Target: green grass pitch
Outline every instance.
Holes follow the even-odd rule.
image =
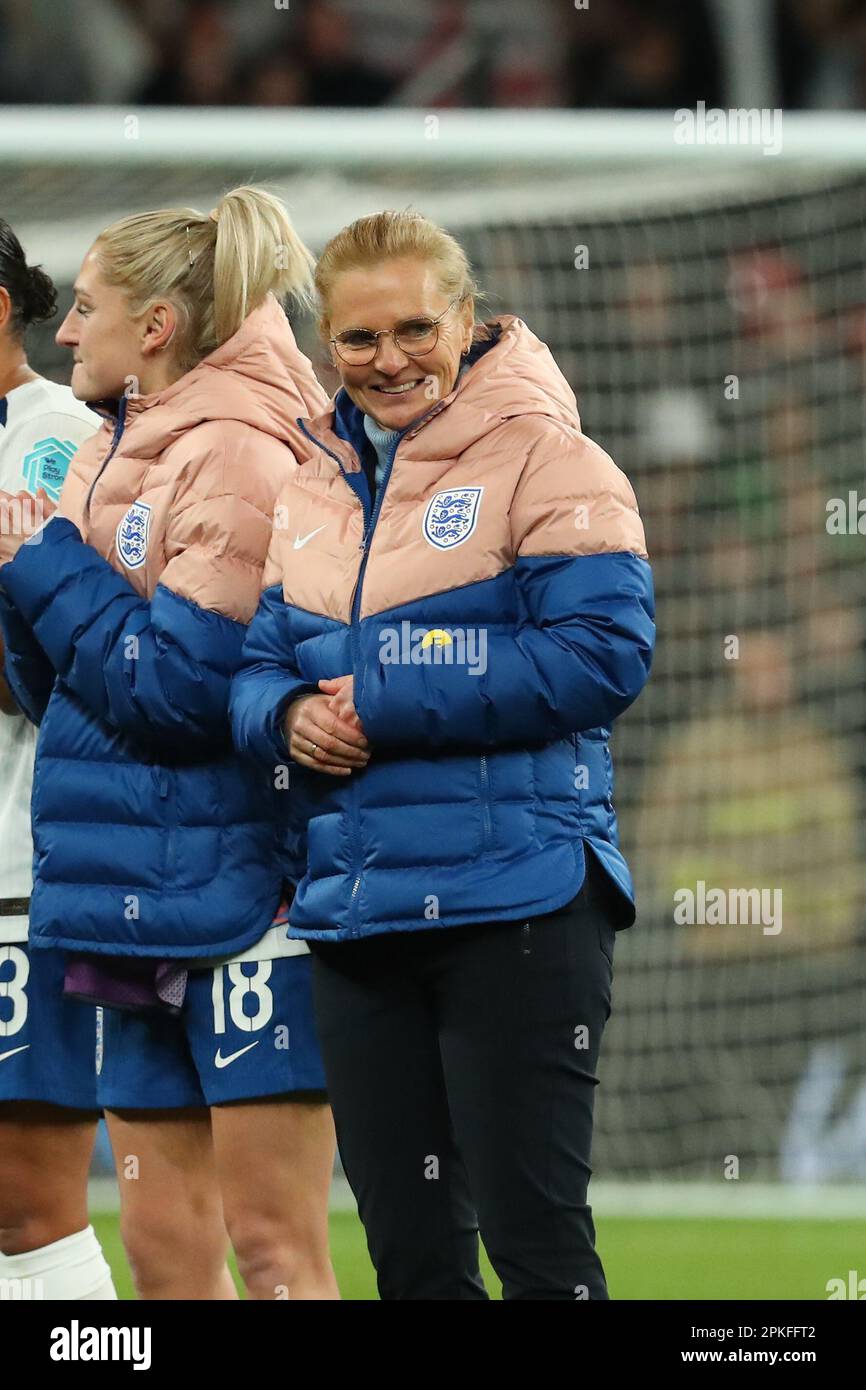
[[[850,1269],[865,1271],[866,1221],[763,1220],[634,1218],[618,1217],[596,1218],[597,1244],[605,1265],[611,1298],[625,1300],[827,1299],[827,1280],[847,1277]],[[353,1300],[376,1299],[375,1278],[359,1221],[352,1212],[332,1212],[330,1220],[332,1258],[343,1298]],[[94,1215],[93,1223],[113,1272],[120,1299],[133,1298],[133,1290],[120,1239],[117,1215]],[[481,1266],[491,1296],[499,1298],[499,1284],[485,1258]]]

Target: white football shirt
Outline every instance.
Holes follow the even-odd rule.
[[[70,388],[40,377],[15,388],[0,400],[0,490],[15,493],[25,489],[35,494],[41,487],[54,502],[58,501],[70,461],[79,447],[101,425],[101,419],[75,398]],[[7,715],[0,711],[0,899],[29,898],[32,886],[32,849],[30,805],[37,730],[23,714]],[[0,944],[27,939],[28,917],[0,915]]]

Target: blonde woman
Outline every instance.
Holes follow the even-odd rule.
[[[273,880],[274,779],[256,775],[232,753],[227,711],[229,684],[260,589],[276,494],[292,472],[301,435],[294,417],[318,412],[325,400],[308,360],[299,352],[277,296],[307,291],[312,261],[279,201],[261,190],[241,187],[225,195],[211,215],[176,208],[130,217],[105,229],[89,250],[75,283],[75,302],[57,336],[73,353],[72,389],[78,398],[98,401],[106,422],[70,468],[60,507],[31,545],[2,537],[0,584],[57,675],[39,738],[33,811],[36,864],[31,910],[32,945],[71,952],[66,990],[110,1003],[99,1048],[98,1098],[106,1111],[120,1181],[122,1233],[140,1297],[218,1299],[236,1296],[225,1262],[227,1227],[247,1290],[254,1299],[337,1297],[327,1246],[327,1201],[335,1138],[312,1020],[309,955],[272,924],[280,893]]]
[[[324,334],[343,384],[329,410],[306,425],[311,451],[281,497],[291,527],[276,531],[266,586],[232,690],[236,746],[266,766],[294,761],[292,814],[306,813],[307,867],[291,906],[290,935],[312,943],[317,1020],[343,1161],[358,1202],[383,1298],[485,1298],[478,1267],[478,1227],[507,1298],[605,1299],[607,1290],[587,1198],[594,1092],[602,1031],[609,1013],[615,928],[634,921],[631,879],[618,845],[608,741],[611,721],[635,699],[647,678],[654,638],[652,584],[635,497],[622,471],[581,432],[574,395],[544,344],[513,315],[475,324],[473,278],[459,243],[419,214],[387,212],[358,221],[327,244],[316,270]]]

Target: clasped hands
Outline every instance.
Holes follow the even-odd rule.
[[[353,674],[317,681],[321,693],[301,696],[288,707],[284,722],[284,736],[293,760],[314,770],[337,776],[348,776],[353,769],[366,767],[371,749],[354,706]]]
[[[0,566],[14,559],[20,547],[34,536],[57,509],[42,488],[34,496],[26,490],[13,494],[0,490]]]

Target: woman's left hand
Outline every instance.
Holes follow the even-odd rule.
[[[319,689],[331,697],[330,708],[342,718],[348,722],[353,723],[364,733],[361,722],[354,705],[354,677],[352,673],[344,676],[318,680]]]
[[[41,488],[35,497],[25,490],[13,495],[0,490],[0,566],[14,559],[21,545],[28,541],[57,510],[56,506]]]

